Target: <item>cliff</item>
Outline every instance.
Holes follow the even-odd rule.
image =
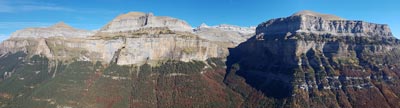
[[[399,103],[399,77],[398,73],[400,68],[399,54],[400,40],[393,37],[387,25],[368,23],[369,22],[347,20],[334,16],[305,11],[306,12],[300,12],[285,18],[272,19],[259,25],[256,30],[256,35],[247,41],[230,50],[230,54],[227,61],[228,69],[225,82],[233,88],[239,90],[251,87],[263,92],[264,97],[256,101],[263,103],[267,99],[278,100],[273,103],[288,107],[388,107],[396,107]],[[237,83],[237,79],[243,79],[246,83]],[[247,95],[253,92],[241,92]]]
[[[151,13],[131,12],[129,12],[129,13],[118,16],[101,29],[100,32],[121,32],[132,31],[137,30],[141,28],[160,27],[167,27],[171,30],[176,31],[181,31],[192,32],[192,27],[188,24],[185,21],[174,18],[161,16],[155,16]]]
[[[257,28],[257,35],[268,35],[266,36],[274,35],[281,35],[301,33],[311,33],[319,35],[324,35],[345,36],[358,36],[381,37],[391,37],[393,36],[389,27],[385,24],[378,24],[370,23],[362,21],[350,20],[345,20],[339,17],[331,15],[326,15],[313,12],[309,11],[304,11],[293,14],[292,16],[284,18],[279,18],[270,20],[261,24]]]
[[[21,51],[27,53],[31,56],[36,55],[43,55],[52,60],[68,61],[73,60],[100,61],[104,63],[114,62],[120,65],[138,64],[149,63],[153,64],[161,60],[166,60],[170,59],[183,61],[187,62],[193,60],[205,61],[206,59],[214,57],[225,57],[228,53],[227,47],[234,47],[234,45],[228,42],[214,41],[211,39],[201,37],[194,33],[189,25],[185,22],[178,19],[167,17],[160,17],[138,12],[131,12],[117,17],[99,31],[95,33],[76,29],[63,23],[59,23],[47,28],[30,28],[18,31],[13,34],[10,39],[6,40],[0,44],[0,53],[3,54],[20,52]]]

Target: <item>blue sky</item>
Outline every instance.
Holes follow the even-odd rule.
[[[95,30],[100,28],[118,15],[131,11],[151,12],[158,16],[169,16],[185,20],[193,26],[197,26],[204,22],[209,25],[224,24],[230,24],[242,26],[255,26],[262,22],[266,21],[272,18],[283,17],[289,16],[294,13],[301,10],[310,10],[322,13],[334,14],[346,19],[357,20],[362,20],[377,23],[388,24],[396,37],[400,37],[400,10],[400,0],[0,0],[0,41],[8,38],[11,33],[17,30],[29,27],[46,27],[58,22],[62,21],[74,27],[89,30]]]

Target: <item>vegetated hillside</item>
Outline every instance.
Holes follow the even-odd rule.
[[[235,101],[241,101],[240,95],[225,86],[222,81],[225,73],[223,61],[217,58],[211,58],[206,62],[197,61],[185,62],[171,60],[160,62],[158,66],[151,66],[147,64],[139,65],[125,65],[121,66],[114,63],[103,65],[99,62],[77,61],[73,61],[69,63],[61,63],[60,61],[56,67],[49,67],[50,61],[45,57],[36,55],[30,58],[21,52],[4,56],[1,60],[7,60],[16,61],[17,63],[9,65],[2,62],[0,70],[1,74],[8,73],[2,79],[0,84],[1,98],[0,96],[1,107],[18,107],[22,108],[31,107],[78,107],[93,108],[112,107],[116,108],[139,107],[234,107],[240,105]],[[58,74],[53,77],[54,73]]]

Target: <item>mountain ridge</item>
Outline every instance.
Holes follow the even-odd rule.
[[[82,60],[99,61],[106,63],[118,60],[117,64],[125,65],[132,64],[143,63],[154,60],[171,59],[177,59],[185,61],[195,60],[199,60],[203,61],[211,57],[221,57],[226,56],[228,52],[226,48],[233,47],[248,38],[252,34],[247,34],[247,37],[244,37],[240,34],[229,37],[231,31],[234,32],[236,30],[231,30],[227,32],[219,30],[213,30],[216,32],[224,32],[218,37],[223,39],[214,40],[196,32],[184,21],[170,17],[163,17],[155,16],[151,13],[132,12],[118,16],[108,24],[98,31],[92,32],[76,29],[62,22],[57,23],[52,26],[44,28],[31,28],[20,30],[14,33],[11,38],[3,42],[0,46],[0,50],[4,55],[8,52],[14,53],[19,51],[26,52],[37,52],[33,54],[42,54],[53,60],[58,60],[67,61],[72,59]],[[125,29],[114,31],[115,27],[118,28],[122,27]],[[222,40],[228,38],[236,41],[228,41]],[[126,50],[126,48],[131,48],[136,50]],[[146,47],[142,49],[136,47]],[[43,48],[51,50],[42,50]],[[44,44],[37,44],[39,43],[46,43]],[[83,51],[86,53],[79,53]]]
[[[303,33],[322,35],[346,36],[375,36],[390,37],[394,37],[390,29],[387,24],[378,24],[361,21],[355,20],[332,20],[332,19],[337,19],[336,16],[321,14],[316,13],[311,11],[303,11],[288,17],[272,19],[262,23],[258,26],[256,30],[256,34],[261,35],[278,35],[290,33],[290,34]],[[268,27],[275,27],[273,28],[266,28]]]

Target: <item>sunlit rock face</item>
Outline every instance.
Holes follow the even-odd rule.
[[[176,31],[183,31],[190,32],[192,31],[192,27],[188,24],[185,21],[174,18],[161,16],[155,16],[151,13],[131,12],[130,13],[124,14],[117,17],[110,22],[99,31],[102,32],[119,32],[132,31],[137,30],[141,28],[160,27],[167,27],[171,30]]]
[[[73,28],[62,22],[46,28],[30,28],[18,31],[13,34],[10,39],[6,40],[0,44],[0,50],[1,54],[14,53],[21,51],[34,55],[43,55],[52,60],[72,60],[101,61],[106,63],[115,62],[116,64],[123,65],[149,63],[170,59],[188,62],[194,60],[204,61],[209,58],[216,57],[226,57],[228,53],[227,47],[232,47],[239,43],[233,44],[231,42],[219,41],[215,41],[210,38],[198,36],[186,22],[181,20],[169,17],[160,17],[138,12],[131,12],[117,17],[99,31],[95,32],[90,32]],[[230,36],[225,35],[227,40]]]
[[[195,107],[205,108],[220,107],[224,108],[239,107],[243,100],[240,94],[227,87],[222,81],[225,73],[224,59],[228,54],[228,47],[234,47],[232,43],[202,37],[192,31],[191,27],[182,21],[177,19],[166,17],[156,17],[149,14],[137,13],[130,13],[119,16],[104,28],[88,36],[77,35],[73,28],[62,24],[46,28],[29,29],[18,31],[11,38],[4,41],[0,44],[0,107],[17,107],[28,108],[32,107],[43,108],[61,107],[66,108],[100,108],[105,107],[128,108],[145,108],[170,107],[174,108]],[[226,40],[229,36],[224,35]]]
[[[302,33],[310,33],[322,35],[347,36],[353,36],[384,37],[393,37],[392,33],[388,25],[384,24],[376,24],[362,21],[352,20],[346,20],[342,18],[333,15],[321,14],[310,11],[302,11],[297,13],[296,13],[291,16],[284,18],[279,18],[270,20],[261,24],[257,28],[257,34],[270,35],[276,35]]]
[[[146,62],[148,60],[157,60],[170,59],[174,59],[187,62],[193,60],[204,61],[208,58],[215,57],[220,57],[227,56],[227,52],[223,47],[211,42],[194,38],[190,39],[186,38],[182,38],[172,35],[160,35],[160,38],[148,38],[144,36],[143,38],[127,38],[126,41],[125,48],[121,49],[120,55],[119,57],[118,64],[133,64]]]
[[[20,51],[29,53],[36,52],[32,54],[44,55],[51,59],[67,60],[81,58],[88,58],[88,60],[93,61],[115,62],[121,65],[144,63],[148,61],[153,61],[171,59],[185,61],[198,60],[202,61],[212,57],[222,57],[227,56],[227,51],[226,46],[214,43],[204,39],[196,38],[196,35],[191,34],[187,35],[169,34],[159,34],[156,38],[151,35],[135,35],[135,38],[121,37],[114,39],[106,39],[102,37],[80,38],[61,38],[57,37],[33,39],[15,38],[4,41],[0,46],[2,54],[13,53]]]

